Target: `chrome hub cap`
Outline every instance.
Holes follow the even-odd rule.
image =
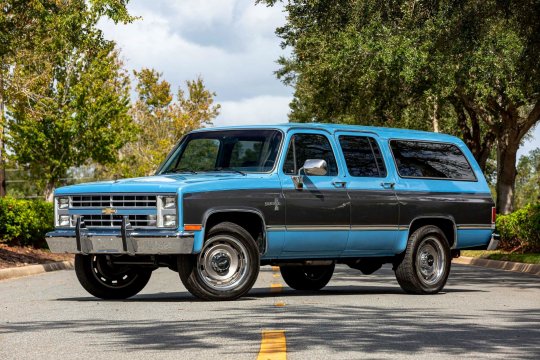
[[[197,272],[200,277],[206,285],[215,290],[224,291],[236,288],[244,284],[247,278],[247,272],[249,265],[248,252],[244,245],[234,237],[226,235],[218,235],[211,238],[206,241],[201,252],[198,257]]]
[[[220,252],[213,256],[211,260],[212,269],[217,273],[219,274],[223,274],[228,271],[229,267],[230,267],[231,261],[230,257],[226,253]]]
[[[432,285],[437,283],[444,275],[446,266],[443,249],[439,241],[433,238],[429,237],[423,240],[418,248],[416,259],[416,270],[419,278],[425,285]]]

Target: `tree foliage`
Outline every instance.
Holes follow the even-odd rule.
[[[530,151],[528,155],[521,156],[517,167],[518,171],[518,174],[516,178],[516,208],[521,208],[531,203],[540,203],[540,148],[533,149],[535,150]]]
[[[289,0],[285,6],[288,16],[286,25],[277,29],[277,33],[283,40],[283,46],[293,49],[290,57],[278,59],[282,68],[276,73],[284,82],[295,87],[295,95],[291,105],[291,120],[303,122],[315,121],[381,125],[446,131],[461,136],[484,169],[495,144],[497,148],[497,198],[499,210],[504,213],[512,210],[513,190],[516,173],[516,153],[521,140],[540,117],[540,0],[503,1],[499,0],[429,1],[400,0],[391,2],[372,0],[349,1]],[[259,1],[273,6],[276,0]]]
[[[211,124],[212,120],[219,114],[220,105],[213,104],[215,94],[207,90],[201,78],[186,82],[187,92],[179,88],[174,98],[170,83],[162,79],[162,74],[153,69],[143,69],[134,72],[137,82],[136,88],[137,94],[137,100],[133,105],[130,112],[135,124],[138,139],[125,145],[119,152],[120,161],[114,166],[99,169],[100,177],[130,177],[150,175],[154,172],[174,145],[183,135],[192,130]]]
[[[117,151],[132,137],[129,114],[129,78],[123,69],[113,42],[105,40],[96,25],[101,18],[107,17],[115,21],[129,22],[134,19],[127,13],[125,0],[74,0],[64,1],[40,0],[25,1],[9,0],[2,3],[0,50],[1,65],[0,72],[0,87],[3,125],[8,130],[5,139],[15,162],[27,165],[33,176],[42,179],[38,184],[48,199],[60,178],[64,176],[69,168],[82,165],[86,162],[115,163]]]

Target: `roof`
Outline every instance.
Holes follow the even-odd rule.
[[[461,140],[454,136],[446,134],[438,133],[416,130],[396,128],[367,126],[325,123],[284,123],[284,124],[252,125],[232,126],[228,126],[200,129],[195,131],[216,130],[253,129],[279,129],[286,132],[292,129],[309,129],[326,131],[330,133],[334,133],[338,131],[365,132],[376,134],[383,138],[399,138],[404,139],[409,138],[421,140],[428,140],[449,141],[453,142],[457,141],[461,142]]]

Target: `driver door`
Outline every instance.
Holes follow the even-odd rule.
[[[286,258],[339,256],[345,249],[350,228],[350,203],[343,176],[342,166],[338,165],[338,159],[335,155],[335,146],[330,138],[325,132],[311,131],[294,131],[289,137],[285,159],[280,174],[286,209],[286,233],[282,256]],[[323,175],[309,175],[303,174],[303,186],[300,190],[295,185],[293,179],[307,159],[315,159],[324,160],[327,165],[327,173]]]

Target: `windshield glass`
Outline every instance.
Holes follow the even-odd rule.
[[[225,171],[240,172],[268,172],[273,169],[277,156],[282,138],[282,132],[275,130],[227,130],[223,131],[216,131],[198,132],[187,135],[178,147],[168,158],[157,174],[188,172]]]

